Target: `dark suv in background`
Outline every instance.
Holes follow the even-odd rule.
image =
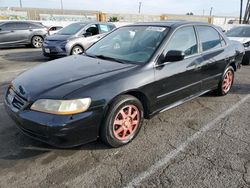
[[[20,45],[30,45],[33,47],[38,48],[42,47],[42,44],[44,39],[48,32],[48,29],[43,25],[41,23],[24,21],[8,21],[4,22],[0,22],[0,47],[6,47]]]

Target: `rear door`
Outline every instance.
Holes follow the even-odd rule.
[[[166,55],[168,51],[172,50],[176,50],[185,52],[185,59],[181,61],[173,62],[167,62],[162,65],[158,65],[155,69],[156,85],[155,89],[157,94],[156,99],[155,110],[163,108],[174,103],[197,93],[201,91],[201,87],[202,73],[201,75],[202,58],[199,53],[198,43],[195,31],[193,26],[187,26],[179,29],[174,33],[167,45],[165,50],[163,54]]]
[[[16,27],[16,28],[14,32],[15,33],[15,37],[16,41],[18,41],[20,43],[27,43],[29,41],[29,37],[32,32],[32,30],[28,23],[21,22],[17,22],[15,23]]]
[[[217,87],[219,81],[221,77],[227,63],[229,59],[226,47],[226,42],[217,30],[210,26],[196,26],[196,28],[198,35],[200,41],[203,60],[205,64],[202,68],[203,81],[202,85],[202,89],[205,90],[213,89],[213,88]]]

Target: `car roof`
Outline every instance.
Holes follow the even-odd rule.
[[[211,27],[211,24],[204,22],[189,21],[181,20],[169,20],[167,21],[150,22],[140,22],[133,24],[129,25],[132,26],[141,26],[139,25],[148,26],[154,26],[171,27],[178,27],[184,25],[210,25]]]
[[[113,23],[109,22],[105,22],[91,21],[85,21],[81,22],[75,22],[73,23],[84,24],[102,24],[115,25]]]

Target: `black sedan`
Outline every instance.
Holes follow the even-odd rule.
[[[5,95],[5,105],[8,112],[15,121],[22,132],[34,138],[58,147],[71,147],[95,140],[99,137],[107,144],[113,147],[118,147],[128,143],[135,138],[141,127],[144,118],[149,118],[156,114],[167,110],[213,90],[220,96],[226,95],[232,87],[235,72],[239,66],[244,54],[244,47],[239,43],[232,43],[215,27],[206,23],[186,22],[173,22],[140,23],[119,28],[109,34],[93,45],[82,55],[77,55],[56,60],[40,65],[25,72],[13,80]]]

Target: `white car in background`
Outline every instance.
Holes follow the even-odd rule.
[[[62,29],[64,27],[60,26],[51,26],[53,27],[49,27],[48,34],[51,35],[55,34],[56,33]]]
[[[250,65],[250,26],[248,25],[243,25],[241,26],[235,27],[230,30],[226,33],[227,37],[231,40],[241,42],[243,45],[245,49],[245,54],[243,59],[242,64],[249,65]]]

